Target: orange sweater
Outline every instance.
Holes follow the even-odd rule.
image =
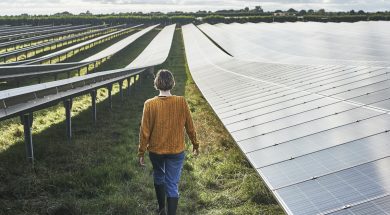
[[[138,156],[144,156],[145,151],[148,150],[154,153],[161,154],[176,154],[185,150],[184,137],[184,127],[192,143],[194,148],[198,148],[195,130],[188,105],[184,97],[172,95],[172,96],[161,97],[157,96],[147,100],[144,104],[143,114],[140,128],[139,139],[140,140],[139,145]]]

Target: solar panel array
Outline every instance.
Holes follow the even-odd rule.
[[[31,59],[24,59],[33,57],[37,54],[44,51],[50,51],[54,49],[61,48],[65,46],[74,43],[78,43],[72,47],[78,47],[78,45],[81,41],[88,40],[83,43],[86,45],[96,43],[106,38],[117,35],[125,33],[123,29],[124,25],[115,26],[105,27],[95,30],[91,31],[88,29],[84,29],[82,33],[68,37],[66,37],[51,41],[13,50],[8,50],[0,55],[0,62],[7,65],[16,65],[25,64],[40,63],[41,61],[36,60],[46,60],[47,58],[42,57]],[[23,44],[26,42],[23,40],[19,40],[18,44]],[[98,41],[96,40],[96,36],[101,36]],[[113,33],[109,36],[106,34]],[[52,57],[57,56],[55,55],[51,55]],[[67,50],[73,50],[72,48]],[[60,49],[60,54],[62,53]]]
[[[302,61],[295,64],[283,62],[283,57],[278,58],[282,63],[272,63],[272,53],[258,53],[261,42],[245,42],[246,37],[256,36],[251,34],[239,36],[220,30],[215,26],[199,26],[217,44],[234,56],[229,56],[214,44],[195,25],[187,25],[182,28],[188,65],[194,80],[204,96],[243,152],[288,214],[390,214],[390,156],[390,71],[388,67],[370,66],[372,62],[349,66],[331,59],[334,64],[324,65],[319,61],[305,64],[306,57],[299,57]],[[233,24],[227,28],[237,25],[251,29],[255,24]],[[264,36],[267,32],[257,31],[258,35]],[[262,58],[254,58],[257,53]],[[249,61],[246,56],[253,57]]]
[[[91,94],[92,100],[92,109],[94,122],[96,122],[96,90],[100,88],[108,88],[110,107],[112,99],[111,91],[113,84],[119,83],[119,87],[121,98],[123,98],[123,93],[124,81],[127,81],[128,96],[136,84],[139,85],[142,78],[141,73],[155,66],[164,62],[168,56],[171,47],[175,25],[164,27],[136,59],[136,65],[142,65],[142,68],[136,67],[131,64],[124,68],[99,72],[71,78],[16,88],[0,91],[0,120],[4,120],[16,116],[20,116],[24,127],[24,132],[27,156],[30,161],[34,160],[31,128],[33,120],[33,112],[59,103],[64,102],[66,116],[67,136],[70,140],[72,135],[71,128],[71,118],[72,98],[86,94]],[[80,66],[78,64],[89,63],[110,57],[129,45],[136,40],[159,25],[154,25],[141,30],[117,42],[100,52],[81,62],[63,64],[45,65],[25,65],[11,66],[7,67],[8,76],[15,72],[26,76],[38,73],[34,75],[50,74],[54,70],[63,70],[70,66]],[[58,52],[64,53],[68,52],[70,48],[66,48]],[[76,44],[79,48],[87,42]],[[99,40],[95,38],[92,43]],[[127,28],[119,31],[127,31]],[[109,36],[113,34],[106,34]]]
[[[68,53],[82,48],[100,40],[104,39],[119,33],[124,32],[135,27],[138,27],[142,25],[138,25],[133,27],[128,28],[101,36],[90,40],[75,44],[75,45],[62,49],[53,53],[48,54],[38,58],[27,60],[28,65],[6,66],[0,66],[0,79],[4,79],[21,78],[28,76],[37,76],[51,74],[56,74],[60,72],[68,71],[78,69],[88,65],[97,62],[101,61],[110,57],[114,55],[132,43],[139,38],[159,25],[150,26],[135,33],[121,40],[101,51],[91,56],[84,59],[79,62],[62,63],[52,64],[44,64],[36,65],[32,63],[39,62],[43,61],[64,55]]]
[[[0,54],[1,53],[5,51],[9,51],[6,49],[13,49],[17,48],[15,46],[19,44],[23,44],[24,45],[20,47],[32,46],[31,45],[55,40],[62,37],[66,37],[66,35],[74,35],[81,32],[88,30],[93,30],[98,28],[103,27],[103,25],[99,26],[82,25],[78,26],[74,26],[67,28],[69,29],[64,29],[60,32],[56,32],[30,37],[12,40],[13,41],[2,42],[0,43],[0,47],[4,50],[0,50]]]
[[[0,41],[9,40],[17,38],[20,38],[33,35],[39,35],[41,34],[62,31],[60,30],[68,27],[72,25],[68,25],[56,26],[47,25],[45,26],[33,26],[29,28],[19,29],[11,29],[0,32]]]

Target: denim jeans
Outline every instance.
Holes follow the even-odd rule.
[[[178,154],[158,154],[149,152],[149,157],[152,163],[153,169],[153,173],[154,183],[158,185],[165,184],[165,190],[167,197],[179,197],[178,186],[184,161],[185,155],[184,151]]]

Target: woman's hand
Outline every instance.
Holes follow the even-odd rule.
[[[193,150],[193,154],[194,156],[198,156],[199,154],[199,150],[194,148]]]
[[[139,158],[139,163],[141,167],[145,167],[144,157],[142,156],[140,157]]]

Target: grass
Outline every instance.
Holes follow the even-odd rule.
[[[152,79],[147,79],[133,94],[121,102],[118,93],[118,86],[114,85],[113,111],[108,110],[107,91],[103,89],[98,91],[98,124],[93,126],[89,97],[85,96],[76,99],[73,106],[73,131],[74,137],[71,143],[65,140],[64,110],[60,105],[35,113],[35,119],[33,128],[36,160],[34,169],[26,163],[22,127],[16,118],[0,123],[0,214],[154,214],[157,205],[154,194],[151,163],[147,158],[147,168],[141,169],[137,164],[137,153],[139,124],[142,113],[143,102],[158,93],[152,87]],[[198,158],[188,154],[184,167],[180,186],[181,198],[179,204],[178,214],[284,214],[256,173],[250,166],[210,107],[200,93],[193,81],[186,65],[181,33],[179,29],[175,33],[173,46],[167,61],[159,68],[168,68],[174,73],[177,85],[172,93],[178,95],[185,95],[190,106],[201,146],[201,153]],[[157,31],[152,31],[104,64],[99,69],[120,67],[126,65],[139,54]],[[191,147],[187,137],[186,141],[189,151]]]

